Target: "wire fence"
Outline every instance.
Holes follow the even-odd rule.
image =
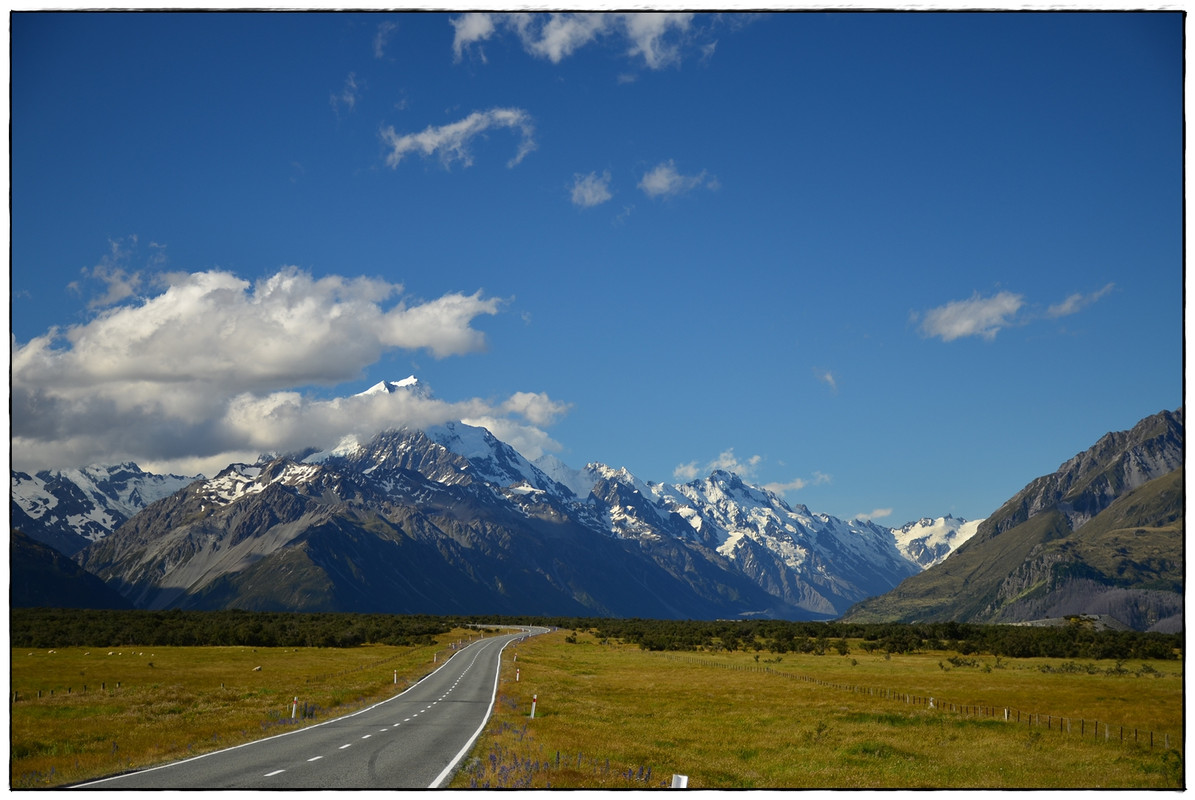
[[[669,660],[734,671],[768,674],[829,688],[930,709],[976,717],[987,717],[1013,724],[1040,728],[1102,742],[1132,743],[1143,746],[1182,750],[1181,736],[1116,725],[1110,722],[1029,712],[1009,706],[996,706],[973,704],[960,704],[934,696],[916,695],[885,687],[863,686],[823,680],[811,676],[788,672],[761,665],[721,663],[695,657],[665,653],[662,657]]]

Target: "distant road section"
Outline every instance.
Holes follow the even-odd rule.
[[[468,753],[490,716],[496,694],[501,652],[509,643],[546,630],[541,628],[479,640],[457,651],[444,665],[404,692],[358,712],[284,734],[154,768],[89,782],[74,788],[113,790],[140,789],[345,789],[434,788],[446,784],[461,759]]]

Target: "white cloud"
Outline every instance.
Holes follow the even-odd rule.
[[[508,162],[508,166],[515,166],[530,152],[535,149],[534,128],[531,118],[525,111],[515,108],[495,108],[485,111],[475,112],[461,120],[441,126],[430,126],[420,133],[398,135],[391,125],[381,130],[381,137],[390,149],[385,162],[391,167],[396,167],[406,155],[412,152],[420,153],[425,156],[438,155],[445,166],[460,160],[466,167],[472,164],[470,145],[475,138],[494,128],[507,128],[516,130],[522,135],[517,154]]]
[[[663,40],[672,31],[683,33],[687,31],[693,18],[691,13],[641,13],[621,15],[631,46],[628,52],[631,57],[642,56],[647,67],[657,69],[680,60],[680,46],[677,42],[667,43]]]
[[[805,488],[809,483],[801,478],[797,478],[787,483],[778,483],[776,482],[764,484],[762,487],[776,494],[781,495],[789,491],[799,490]]]
[[[146,466],[203,465],[209,470],[268,451],[292,451],[308,446],[329,447],[348,433],[366,437],[387,427],[418,426],[466,418],[484,420],[542,452],[555,445],[542,430],[570,407],[541,393],[519,392],[499,402],[475,400],[453,403],[404,393],[326,399],[299,392],[300,387],[359,381],[364,370],[392,350],[427,350],[437,357],[479,352],[486,346],[483,334],[471,326],[476,317],[498,313],[502,301],[475,295],[448,294],[426,302],[403,299],[401,286],[376,279],[329,276],[318,278],[290,267],[254,284],[222,271],[171,275],[166,290],[137,304],[106,310],[87,323],[51,331],[24,344],[13,340],[11,359],[11,445],[15,469],[33,469],[129,459]]]
[[[991,297],[981,297],[977,292],[968,300],[954,301],[927,312],[920,326],[923,337],[939,337],[945,341],[976,335],[988,340],[993,340],[999,330],[1010,325],[1018,312],[1024,305],[1024,297],[1005,290]]]
[[[829,386],[832,391],[836,393],[838,388],[836,379],[833,373],[829,370],[815,370],[815,377]]]
[[[696,461],[678,465],[673,472],[675,478],[682,480],[691,480],[700,474],[704,474],[719,470],[723,470],[734,473],[749,480],[763,459],[758,455],[751,456],[745,461],[741,461],[736,457],[732,448],[728,448],[706,464],[703,468],[699,468]]]
[[[566,413],[571,408],[571,404],[553,401],[544,393],[517,392],[513,395],[500,406],[501,410],[508,413],[516,413],[536,425],[550,425],[559,417]]]
[[[893,508],[878,508],[869,512],[856,515],[855,519],[867,521],[884,518],[890,516],[893,512]]]
[[[479,42],[485,41],[493,35],[495,31],[492,14],[471,12],[452,19],[451,23],[455,30],[453,48],[455,60],[459,61],[465,49]]]
[[[611,180],[611,174],[607,169],[600,177],[594,171],[584,176],[579,174],[575,175],[571,195],[572,202],[577,206],[586,207],[594,207],[613,198],[609,188]]]
[[[638,185],[644,193],[653,198],[679,195],[700,187],[704,184],[708,189],[717,189],[718,185],[716,179],[707,179],[705,170],[696,175],[684,175],[677,171],[673,159],[661,163],[646,173]]]
[[[1093,304],[1112,291],[1115,287],[1115,283],[1109,283],[1101,289],[1088,294],[1076,293],[1069,296],[1062,302],[1051,306],[1047,309],[1047,316],[1054,318],[1070,315],[1076,313],[1086,307]]]
[[[501,30],[514,33],[528,54],[557,64],[587,45],[605,39],[620,42],[631,59],[640,59],[649,69],[658,69],[681,62],[683,50],[692,40],[695,15],[691,13],[586,13],[466,13],[451,20],[455,32],[453,44],[454,59],[458,61],[467,50],[490,39]],[[708,58],[713,52],[708,43],[698,43],[698,51]],[[484,63],[485,55],[479,50],[479,55]]]
[[[782,495],[789,491],[796,491],[805,488],[811,484],[816,485],[826,484],[830,482],[830,477],[824,473],[818,472],[814,472],[812,481],[800,478],[796,478],[786,483],[776,482],[764,484],[762,487],[779,495]]]

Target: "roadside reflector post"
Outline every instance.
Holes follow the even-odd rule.
[[[394,683],[396,686],[397,682],[397,670],[394,670]]]
[[[537,694],[533,694],[533,698],[530,717],[533,719],[535,718],[536,707],[537,703]]]
[[[520,678],[520,671],[517,667],[516,670],[516,682],[519,682]]]
[[[674,774],[672,777],[671,788],[687,788],[688,784],[688,776],[686,775]]]
[[[293,701],[291,718],[292,720],[296,718],[297,710],[298,697],[296,696]]]

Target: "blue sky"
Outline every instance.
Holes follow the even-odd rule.
[[[1183,29],[1178,13],[896,13],[664,15],[18,13],[12,17],[12,463],[18,470],[132,459],[148,469],[196,474],[264,451],[326,446],[388,426],[461,419],[484,424],[532,458],[548,451],[574,467],[599,460],[653,481],[686,480],[726,466],[814,511],[896,525],[924,516],[985,517],[1024,485],[1112,431],[1183,402]],[[352,398],[375,382],[416,374],[435,397]]]

